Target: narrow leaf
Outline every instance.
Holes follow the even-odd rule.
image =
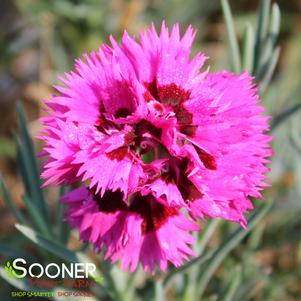
[[[101,258],[101,264],[103,271],[103,273],[107,283],[108,289],[113,297],[115,301],[122,301],[123,299],[123,292],[121,292],[118,288],[114,278],[112,277],[111,270],[112,266],[107,262],[102,259],[104,258]]]
[[[270,5],[270,0],[261,0],[258,15],[257,25],[256,40],[255,51],[255,55],[254,59],[255,59],[254,73],[257,74],[257,70],[259,67],[260,60],[262,48],[265,39],[267,35],[269,21]]]
[[[222,8],[224,17],[226,24],[229,42],[230,50],[231,54],[230,55],[232,67],[234,72],[236,73],[240,73],[241,69],[241,61],[238,43],[237,40],[235,30],[233,19],[231,11],[229,4],[227,0],[222,0]]]
[[[28,193],[31,191],[31,187],[30,180],[27,175],[27,169],[25,165],[25,160],[23,152],[21,150],[21,143],[17,135],[14,132],[14,135],[16,143],[16,151],[17,155],[16,160],[17,160],[18,170],[20,171],[23,185],[26,192]]]
[[[247,230],[240,228],[235,231],[230,237],[226,238],[219,248],[215,251],[212,257],[205,268],[199,283],[198,291],[198,295],[200,299],[211,278],[216,270],[223,260],[240,242],[244,238],[262,219],[272,206],[272,202],[268,202],[262,206],[258,209],[256,211],[250,219],[248,224],[248,228]]]
[[[279,8],[277,4],[274,4],[272,8],[270,29],[267,36],[263,44],[263,49],[260,55],[258,70],[257,74],[257,80],[260,81],[265,73],[265,72],[267,68],[271,63],[273,59],[273,54],[276,44],[280,27],[280,12]]]
[[[67,249],[62,245],[56,242],[43,237],[43,236],[37,233],[29,227],[24,225],[16,224],[16,228],[24,235],[33,242],[44,249],[69,262],[79,262],[79,258],[77,257],[75,253]]]
[[[16,206],[13,200],[12,199],[7,187],[1,175],[0,176],[0,185],[2,192],[3,198],[7,207],[8,207],[11,212],[16,219],[17,222],[22,223],[26,223],[26,221],[23,215],[19,209]]]
[[[274,47],[276,43],[277,38],[279,33],[280,27],[281,16],[279,7],[277,3],[274,3],[272,7],[271,22],[269,35],[271,40],[271,43],[273,46]]]
[[[29,227],[24,225],[16,224],[16,228],[24,235],[29,239],[42,248],[48,251],[62,259],[72,263],[79,262],[90,262],[88,257],[84,254],[80,252],[76,252],[69,250],[62,245],[54,241],[52,241],[35,232],[34,230]],[[95,276],[98,278],[102,276],[99,272],[95,272]]]
[[[230,283],[226,291],[221,298],[218,299],[218,301],[231,301],[233,300],[236,293],[242,280],[242,271],[241,267],[237,267],[239,268],[235,269],[234,274]]]
[[[250,300],[255,290],[253,289],[257,287],[264,286],[264,285],[270,277],[266,275],[262,270],[258,272],[253,274],[251,279],[248,281],[241,284],[236,294],[235,295],[234,301]]]
[[[66,245],[69,239],[70,235],[70,228],[64,220],[64,212],[66,207],[65,206],[60,200],[61,196],[62,196],[66,193],[67,189],[67,187],[63,185],[61,185],[59,191],[59,200],[57,205],[56,214],[56,221],[55,225],[56,231],[56,235],[61,243],[65,245]]]
[[[261,80],[259,85],[259,89],[261,93],[264,93],[269,84],[271,80],[278,62],[280,51],[280,47],[278,46],[274,51],[268,66],[267,65],[266,70],[262,80]],[[265,68],[264,66],[263,68]]]
[[[0,253],[2,256],[9,257],[9,258],[13,257],[15,258],[20,257],[24,258],[29,257],[26,253],[21,250],[17,250],[14,248],[1,242],[0,243]]]
[[[211,219],[206,225],[202,232],[202,235],[200,235],[198,240],[196,243],[194,248],[195,252],[200,253],[198,254],[203,254],[207,245],[216,229],[221,222],[223,220],[219,219]],[[190,266],[190,267],[187,271],[187,284],[185,288],[185,291],[183,301],[189,300],[193,299],[196,294],[197,284],[198,275],[200,270],[200,264],[194,264]]]
[[[197,243],[197,251],[201,254],[203,253],[208,243],[216,229],[221,222],[223,220],[219,219],[213,219],[209,221],[206,227],[203,231],[201,236],[198,242]]]
[[[258,225],[250,235],[250,237],[248,241],[248,251],[255,250],[259,247],[260,243],[261,243],[265,228],[265,225],[266,224],[262,223]]]
[[[299,111],[301,108],[301,104],[300,102],[296,104],[280,114],[278,116],[274,117],[271,126],[271,131],[273,131],[284,122],[289,118]]]
[[[52,236],[51,230],[41,215],[35,204],[33,203],[29,197],[25,196],[24,195],[23,199],[26,206],[33,222],[33,223],[36,227],[36,229],[48,238],[51,238]]]
[[[175,275],[184,271],[185,271],[191,267],[196,264],[201,265],[211,259],[213,252],[208,252],[204,254],[202,254],[200,255],[190,261],[184,265],[176,269],[174,269],[170,272],[169,272],[164,280],[164,285],[166,286]]]
[[[254,61],[254,50],[255,38],[253,26],[249,23],[247,23],[246,26],[244,34],[244,38],[243,57],[243,70],[247,70],[252,74],[254,66],[253,67]]]
[[[22,162],[22,167],[24,168],[23,175],[28,178],[28,183],[29,189],[28,194],[34,202],[35,202],[44,218],[48,221],[49,220],[47,208],[43,193],[40,187],[41,185],[40,177],[36,159],[36,155],[34,149],[33,143],[29,134],[26,124],[26,120],[23,108],[19,101],[17,104],[17,112],[20,130],[20,137],[17,142],[18,142],[18,153],[20,154],[20,158]]]

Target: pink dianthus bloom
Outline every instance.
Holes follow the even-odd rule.
[[[156,264],[165,271],[168,261],[179,267],[193,252],[189,246],[194,240],[189,232],[199,230],[194,220],[207,217],[228,219],[246,227],[245,213],[253,207],[249,197],[259,198],[268,169],[265,165],[271,153],[269,145],[270,137],[264,133],[268,130],[268,117],[261,115],[264,108],[258,105],[259,98],[251,78],[246,72],[238,75],[225,71],[221,73],[200,72],[207,57],[200,53],[191,58],[189,53],[196,33],[190,26],[181,39],[178,25],[174,25],[170,34],[164,23],[159,35],[153,27],[141,33],[139,43],[125,32],[120,45],[111,37],[111,46],[104,44],[99,50],[76,61],[75,70],[60,78],[64,85],[55,87],[59,93],[46,102],[49,116],[42,118],[44,126],[41,138],[45,141],[44,154],[50,158],[45,164],[42,177],[47,179],[44,185],[54,182],[71,184],[82,180],[85,184],[64,196],[63,201],[68,204],[67,219],[72,226],[79,229],[81,239],[92,243],[97,252],[106,248],[106,258],[110,258],[113,262],[120,259],[122,268],[134,270],[140,261],[145,270],[150,269],[153,273]]]
[[[167,267],[167,261],[171,261],[176,266],[182,265],[184,259],[188,259],[190,255],[194,255],[194,253],[187,245],[194,242],[194,237],[186,231],[197,231],[199,228],[197,224],[189,220],[179,209],[165,205],[150,194],[143,196],[139,193],[135,194],[130,202],[125,203],[123,194],[120,190],[112,191],[108,189],[102,197],[85,187],[80,187],[67,194],[62,198],[62,202],[68,204],[67,219],[72,227],[80,229],[80,238],[84,241],[90,241],[95,247],[96,251],[100,251],[105,246],[107,245],[106,258],[111,257],[112,261],[121,260],[121,267],[126,269],[130,266],[131,271],[135,270],[140,260],[145,271],[149,268],[153,273],[156,262],[164,272]]]

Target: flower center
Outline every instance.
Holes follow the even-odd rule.
[[[138,154],[144,163],[149,163],[153,161],[159,157],[160,153],[158,150],[160,144],[160,140],[162,135],[162,129],[156,127],[151,123],[144,119],[135,125],[134,133],[135,137],[131,149]]]
[[[156,179],[161,178],[167,183],[172,183],[176,185],[183,199],[186,203],[202,198],[203,195],[188,177],[189,169],[189,158],[175,157],[162,142],[163,129],[155,126],[153,123],[145,119],[142,119],[135,124],[128,122],[127,127],[131,129],[124,136],[124,145],[106,153],[107,157],[112,160],[120,161],[127,157],[133,161],[138,159],[142,161],[144,171],[148,176],[147,183],[150,184]],[[181,88],[173,83],[161,86],[158,85],[155,77],[152,82],[144,84],[146,90],[144,97],[147,102],[153,101],[153,108],[162,114],[166,114],[164,118],[176,118],[176,128],[178,132],[177,140],[178,146],[182,146],[187,143],[191,144],[195,149],[204,166],[208,169],[213,170],[217,168],[215,158],[210,154],[195,144],[192,139],[188,138],[194,136],[198,126],[193,124],[193,115],[185,106],[185,102],[189,100],[191,93]],[[100,121],[98,127],[99,130],[108,135],[126,128],[122,120],[117,123],[117,118],[125,118],[132,114],[128,108],[121,108],[116,111],[113,117],[108,117],[104,110],[100,110]],[[156,223],[160,220],[160,215],[155,222],[151,223],[147,215],[141,211],[144,216],[144,231],[146,232],[156,227]],[[146,197],[135,197],[130,208],[140,208],[137,199],[150,199],[150,196]],[[113,194],[120,199],[120,195]],[[154,209],[156,213],[159,209]]]
[[[193,122],[193,117],[192,113],[187,110],[184,105],[185,101],[189,100],[191,94],[190,91],[186,91],[173,83],[165,85],[159,86],[158,87],[156,78],[154,78],[152,82],[144,84],[146,91],[144,95],[145,100],[148,102],[152,100],[156,100],[160,102],[164,105],[170,108],[174,111],[177,121],[179,131],[184,134],[188,136],[194,136],[197,126],[192,124]]]

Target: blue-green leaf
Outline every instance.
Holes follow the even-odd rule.
[[[65,185],[61,185],[59,191],[59,199],[57,204],[56,215],[56,219],[55,226],[56,236],[58,239],[62,244],[66,245],[69,239],[70,235],[70,228],[66,222],[64,220],[64,212],[66,208],[64,203],[60,202],[61,195],[62,196],[67,192],[67,188]]]
[[[268,202],[262,206],[258,209],[256,211],[250,219],[248,224],[248,228],[247,230],[240,228],[238,229],[232,234],[227,238],[225,240],[221,245],[214,253],[210,260],[204,268],[204,272],[201,277],[198,288],[198,295],[200,299],[211,278],[218,267],[223,260],[240,242],[244,238],[262,219],[271,208],[272,206],[272,202]]]
[[[301,102],[297,103],[277,116],[274,117],[271,126],[271,131],[273,131],[285,121],[289,118],[291,117],[301,109]]]
[[[35,232],[34,230],[29,227],[24,225],[16,224],[16,228],[24,235],[33,242],[37,245],[55,255],[62,259],[72,263],[79,262],[90,262],[89,258],[83,253],[79,252],[75,252],[67,249],[66,247],[61,244],[51,240],[44,237],[40,234]],[[102,277],[102,276],[99,272],[95,272],[95,276],[98,278]]]
[[[67,249],[62,245],[54,241],[50,240],[35,232],[34,230],[27,226],[19,224],[16,224],[16,228],[24,235],[33,242],[37,245],[50,252],[54,254],[60,258],[69,262],[80,262],[79,258],[78,257],[75,252],[73,252]]]
[[[261,93],[264,93],[268,86],[271,80],[278,62],[280,51],[280,47],[278,46],[273,52],[268,66],[264,66],[262,67],[263,71],[265,68],[265,72],[263,77],[259,84],[259,89]]]
[[[244,39],[243,58],[243,70],[247,70],[251,73],[253,72],[254,56],[255,37],[254,32],[253,26],[249,23],[247,23],[246,26],[244,34]]]
[[[231,54],[230,55],[232,68],[235,73],[240,73],[241,71],[241,61],[239,48],[237,40],[236,35],[233,19],[231,11],[229,4],[227,0],[222,0],[222,4],[223,14],[225,19],[227,30]]]
[[[26,221],[23,215],[19,209],[16,206],[13,200],[12,199],[10,194],[7,188],[1,175],[0,176],[0,186],[2,191],[3,197],[4,200],[7,206],[10,210],[13,215],[19,223],[26,223]]]
[[[17,153],[19,156],[19,161],[21,169],[23,179],[26,184],[27,193],[30,197],[32,201],[36,204],[39,209],[41,214],[45,219],[48,223],[49,219],[48,212],[45,199],[42,191],[40,187],[41,186],[40,175],[36,160],[36,155],[34,149],[33,143],[30,137],[26,124],[26,120],[23,108],[20,102],[17,105],[17,113],[19,122],[20,132],[20,136],[17,140]]]
[[[256,42],[255,48],[254,67],[254,73],[257,74],[258,67],[259,67],[262,49],[263,44],[268,32],[269,17],[270,11],[270,0],[261,0],[258,15],[257,23]]]
[[[242,280],[242,270],[241,266],[238,266],[234,271],[231,281],[226,290],[224,294],[222,294],[218,300],[219,301],[232,301],[234,298],[237,291]]]
[[[33,203],[29,197],[25,196],[24,195],[23,200],[30,215],[31,219],[37,230],[48,238],[51,238],[52,236],[51,229],[45,221],[45,220],[41,215],[35,204],[36,203]]]

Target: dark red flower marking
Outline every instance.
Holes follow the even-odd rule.
[[[128,146],[132,144],[137,136],[136,135],[134,132],[135,131],[132,131],[128,132],[128,133],[124,135],[124,142],[126,146]]]
[[[196,146],[195,147],[195,148],[198,154],[200,159],[203,163],[205,167],[212,170],[216,170],[217,166],[215,158],[211,155],[202,149]]]
[[[191,125],[193,120],[193,115],[182,105],[179,106],[175,108],[176,117],[178,121],[178,124],[183,125]]]
[[[159,100],[158,92],[157,87],[157,81],[155,77],[152,82],[148,83],[144,83],[144,87],[145,87],[147,91],[144,94],[144,98],[146,102],[148,102],[154,99],[157,100]]]
[[[114,213],[117,211],[124,210],[122,211],[127,210],[127,205],[123,200],[123,193],[119,190],[114,191],[108,190],[104,193],[103,197],[100,196],[100,194],[95,194],[95,189],[91,189],[91,191],[94,195],[93,198],[95,202],[97,202],[99,209],[99,211],[109,213]]]
[[[157,100],[164,104],[168,104],[174,107],[184,102],[189,99],[191,93],[190,92],[183,89],[174,83],[169,84],[160,86],[158,87],[156,78],[155,78],[149,83],[144,83],[144,85],[147,91],[146,91],[144,95],[147,102],[153,99]]]
[[[106,125],[106,121],[105,117],[101,114],[98,119],[95,125],[98,130],[101,131],[102,131],[103,127]]]
[[[105,134],[106,134],[106,130],[111,128],[120,130],[121,128],[121,126],[115,123],[111,120],[108,119],[102,114],[101,113],[95,125],[96,129],[101,132]]]
[[[158,87],[156,78],[154,78],[152,82],[143,84],[147,90],[144,94],[144,97],[147,102],[154,99],[160,102],[165,105],[172,107],[176,115],[177,120],[180,127],[179,131],[189,136],[194,136],[197,126],[192,125],[193,119],[193,114],[187,110],[184,106],[184,102],[190,98],[191,92],[183,89],[174,83],[169,84]]]
[[[195,134],[198,127],[199,126],[193,125],[183,125],[179,127],[179,131],[184,134],[190,137],[193,137]]]
[[[162,174],[162,178],[168,183],[172,182],[177,186],[185,202],[190,202],[202,198],[203,195],[191,181],[187,176],[187,171],[189,160],[188,158],[179,159],[177,158],[172,158],[169,160],[168,171]]]
[[[127,156],[129,152],[128,147],[124,146],[122,147],[120,147],[110,152],[106,153],[107,157],[112,160],[117,159],[115,160],[120,161],[122,160]]]
[[[151,123],[144,119],[140,121],[140,122],[136,124],[135,129],[135,133],[137,137],[141,136],[145,133],[149,133],[153,135],[155,137],[159,139],[161,138],[162,134],[162,129],[155,126]]]
[[[178,212],[176,208],[166,206],[160,203],[150,194],[143,196],[139,193],[136,194],[132,200],[131,204],[129,206],[123,201],[124,195],[120,190],[113,191],[107,190],[101,198],[100,194],[95,194],[95,189],[89,190],[94,194],[93,199],[98,205],[99,211],[107,213],[114,213],[118,211],[126,211],[139,214],[143,220],[141,227],[142,234],[145,234],[159,229],[169,218],[178,214]]]
[[[130,211],[138,214],[142,217],[143,221],[141,226],[141,230],[144,235],[152,231],[158,230],[169,218],[178,214],[178,210],[172,207],[165,206],[157,201],[155,199],[151,194],[144,196],[139,195],[141,194],[136,194],[129,208]]]
[[[173,83],[171,84],[165,85],[158,87],[158,93],[159,99],[162,103],[171,105],[173,107],[178,105],[189,99],[190,95],[190,92],[183,89],[177,86],[177,85]]]
[[[121,108],[117,110],[114,115],[116,119],[117,118],[125,118],[130,115],[131,115],[131,113],[128,108]]]

